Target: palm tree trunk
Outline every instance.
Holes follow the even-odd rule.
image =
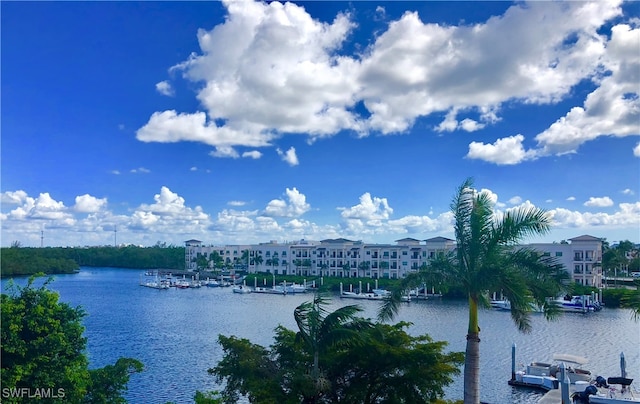
[[[469,297],[469,323],[466,347],[464,375],[464,404],[480,404],[479,376],[480,356],[479,348],[480,340],[479,335],[480,329],[478,323],[478,309],[477,298],[471,294]]]

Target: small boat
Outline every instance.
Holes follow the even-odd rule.
[[[603,377],[598,376],[598,381],[594,384],[587,384],[581,389],[577,389],[572,395],[573,403],[588,404],[623,404],[640,403],[640,394],[632,389],[631,385],[633,379],[622,377],[609,377],[605,382]]]
[[[185,280],[177,280],[175,283],[175,287],[181,289],[185,289],[190,287],[190,282]]]
[[[163,280],[159,279],[156,273],[152,278],[142,279],[141,277],[140,281],[140,285],[146,287],[152,288],[154,289],[165,290],[169,288],[169,284]]]
[[[598,302],[591,299],[591,296],[587,295],[581,296],[573,296],[567,295],[561,299],[557,299],[553,302],[558,305],[561,310],[565,312],[571,312],[586,313],[599,311],[602,309],[602,305]]]
[[[347,291],[343,291],[341,294],[342,299],[343,298],[358,299],[369,299],[374,297],[374,295],[370,293],[359,293]]]
[[[232,293],[247,294],[252,292],[250,288],[249,288],[244,285],[240,285],[238,286],[234,286],[232,290],[234,292]]]
[[[537,362],[533,362],[526,366],[526,375],[539,376],[550,376],[557,377],[559,374],[559,363],[564,362],[565,364],[570,383],[574,384],[577,382],[590,382],[592,378],[591,372],[582,368],[588,361],[586,358],[574,355],[564,354],[553,354],[553,363]]]
[[[220,287],[222,286],[221,283],[216,280],[212,280],[208,279],[202,283],[207,287]]]
[[[147,282],[143,282],[139,285],[147,287],[161,290],[165,290],[169,289],[169,285],[163,282],[153,281],[145,281]]]
[[[307,292],[307,288],[305,285],[294,283],[290,284],[285,284],[284,286],[288,294],[289,293],[305,293]]]
[[[499,300],[493,300],[493,298],[490,302],[491,307],[495,309],[502,310],[511,310],[511,305],[510,301],[505,299]]]
[[[559,388],[559,381],[556,377],[547,375],[545,376],[525,374],[527,373],[524,371],[519,371],[515,373],[515,379],[507,381],[509,385],[523,387],[540,389],[546,391],[557,389]]]
[[[254,288],[253,289],[253,293],[274,294],[282,295],[286,295],[286,291],[282,288],[274,287],[270,288],[262,287],[256,287]]]

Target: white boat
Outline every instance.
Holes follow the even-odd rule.
[[[343,298],[358,299],[368,299],[373,297],[373,294],[369,293],[360,293],[344,291],[341,294],[342,299]]]
[[[240,286],[234,286],[232,290],[234,292],[232,293],[247,294],[252,292],[251,289],[243,285],[238,285]]]
[[[577,404],[625,404],[640,403],[640,393],[634,390],[631,386],[633,379],[618,377],[611,377],[606,380],[606,383],[602,382],[593,384],[586,384],[581,388],[577,388],[572,395],[573,402]]]
[[[591,299],[591,296],[587,295],[581,296],[570,296],[568,295],[563,298],[555,300],[555,303],[559,306],[562,311],[567,312],[571,312],[586,313],[598,311],[602,309],[602,305],[598,302]]]
[[[509,300],[504,299],[500,300],[496,300],[492,299],[490,302],[491,307],[495,309],[502,310],[511,310],[511,305]]]
[[[554,354],[552,358],[554,363],[537,362],[533,362],[526,367],[526,374],[534,376],[550,376],[557,377],[559,374],[559,362],[565,362],[566,370],[570,383],[574,384],[577,382],[590,382],[592,378],[591,372],[582,368],[588,361],[586,358],[574,355],[566,354]]]
[[[305,285],[294,283],[290,284],[285,284],[285,288],[288,294],[289,293],[305,293],[307,292],[307,288]]]
[[[221,283],[216,280],[207,279],[207,280],[202,283],[207,287],[220,287],[222,286]]]
[[[276,288],[256,287],[254,288],[253,289],[253,293],[257,293],[272,294],[286,295],[286,291],[282,288]]]
[[[159,279],[158,275],[156,273],[152,278],[142,279],[141,277],[140,281],[140,285],[146,287],[152,288],[155,289],[164,290],[169,289],[169,284],[163,280]]]
[[[385,289],[372,289],[372,293],[375,295],[383,297],[390,296],[391,294],[391,292]]]
[[[169,285],[165,283],[156,281],[146,281],[139,284],[142,286],[161,290],[165,290],[169,289]]]
[[[548,376],[530,375],[523,371],[519,371],[515,373],[515,379],[507,381],[510,385],[531,388],[537,388],[548,391],[560,388],[559,387],[559,382],[557,378],[553,376]]]

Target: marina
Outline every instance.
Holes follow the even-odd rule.
[[[280,298],[257,293],[239,295],[224,287],[205,287],[182,290],[176,288],[160,291],[137,285],[145,270],[104,268],[83,268],[77,275],[58,275],[50,287],[60,293],[60,299],[74,306],[81,305],[87,313],[85,320],[87,347],[91,368],[113,363],[121,356],[135,357],[145,364],[144,372],[132,376],[126,396],[128,402],[134,404],[191,403],[196,390],[204,391],[215,390],[218,386],[206,370],[222,359],[222,351],[217,342],[218,335],[234,335],[265,347],[273,343],[274,330],[279,324],[295,331],[294,308],[313,297],[310,293],[289,294]],[[511,386],[507,382],[511,377],[511,344],[517,344],[516,372],[526,370],[526,365],[538,361],[546,362],[555,353],[569,353],[590,359],[587,368],[595,376],[620,376],[619,353],[625,352],[628,377],[637,379],[640,373],[640,324],[632,320],[629,310],[605,308],[600,311],[587,314],[567,313],[558,321],[546,321],[541,314],[531,314],[532,332],[528,334],[518,332],[508,312],[500,310],[482,310],[479,314],[481,333],[480,380],[482,401],[491,404],[535,404],[544,398],[551,400],[560,391],[552,390],[548,398],[543,390]],[[434,341],[447,341],[446,351],[463,352],[466,344],[465,333],[468,315],[466,302],[436,298],[424,300],[412,299],[411,304],[403,304],[394,322],[406,321],[411,323],[407,331],[413,335],[428,334]],[[336,295],[330,302],[329,310],[355,303],[362,307],[362,317],[376,318],[381,301],[361,300],[349,302]],[[463,377],[461,372],[445,390],[447,399],[462,399]],[[546,403],[560,404],[558,400]]]

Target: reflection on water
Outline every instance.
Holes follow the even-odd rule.
[[[78,275],[59,275],[50,287],[60,292],[62,300],[83,307],[88,314],[85,322],[91,366],[102,366],[115,362],[120,355],[137,358],[145,364],[145,372],[131,376],[127,398],[131,403],[190,403],[196,390],[211,390],[216,388],[215,380],[206,373],[223,356],[217,341],[218,334],[235,335],[265,346],[273,342],[274,328],[279,324],[294,330],[293,309],[301,303],[312,299],[310,294],[291,295],[233,294],[229,288],[172,289],[163,291],[138,286],[140,270],[83,268]],[[640,324],[633,321],[628,310],[606,309],[587,315],[568,313],[558,321],[548,322],[539,314],[532,317],[533,331],[529,334],[519,333],[506,312],[488,310],[480,312],[481,340],[481,400],[490,403],[535,403],[541,396],[539,392],[510,387],[507,383],[511,369],[511,344],[517,344],[517,368],[529,362],[550,360],[552,353],[569,353],[590,358],[588,369],[605,377],[619,375],[619,353],[625,352],[628,376],[640,380]],[[430,334],[434,340],[445,340],[449,342],[448,350],[464,351],[467,322],[466,302],[432,300],[405,303],[396,319],[413,323],[408,332],[414,334]],[[335,298],[331,304],[334,308],[356,303],[364,307],[363,316],[375,318],[380,303],[373,301],[348,301]],[[462,399],[462,373],[447,390],[447,399]]]

